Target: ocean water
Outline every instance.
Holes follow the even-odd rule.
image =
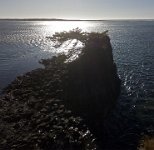
[[[108,30],[108,33],[111,39],[113,50],[114,59],[117,65],[119,75],[122,80],[122,90],[121,94],[120,99],[124,105],[130,105],[130,108],[134,109],[145,110],[145,109],[150,111],[149,116],[154,117],[154,21],[150,20],[141,20],[135,21],[128,20],[124,21],[97,21],[93,22],[87,21],[24,21],[0,21],[0,91],[12,81],[14,80],[17,75],[20,75],[35,68],[42,67],[38,62],[41,58],[49,58],[55,55],[55,50],[52,45],[52,42],[45,37],[50,36],[56,32],[63,31],[68,31],[77,27],[81,28],[84,31],[90,32],[93,31],[98,32],[102,32]],[[145,117],[145,114],[140,113],[141,117]]]

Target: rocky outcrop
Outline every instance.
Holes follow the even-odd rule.
[[[97,122],[103,122],[108,113],[110,112],[115,104],[120,91],[120,80],[117,75],[116,66],[113,60],[112,49],[109,37],[104,33],[91,33],[89,34],[73,31],[69,33],[58,34],[54,37],[60,36],[64,41],[66,37],[75,37],[83,42],[85,46],[77,59],[71,62],[65,62],[69,58],[65,55],[61,55],[47,60],[42,60],[41,62],[46,67],[43,69],[37,69],[19,77],[6,88],[3,95],[0,99],[0,119],[1,123],[0,128],[1,133],[0,138],[0,144],[3,149],[57,149],[84,149],[88,150],[97,148],[95,138],[90,131],[91,127],[94,129]],[[98,130],[93,130],[93,133],[97,132]]]
[[[83,50],[83,54],[76,60],[68,64],[67,68],[69,76],[65,81],[65,93],[64,91],[65,105],[67,106],[79,115],[80,115],[92,121],[97,119],[102,121],[112,109],[115,104],[120,92],[120,80],[117,74],[116,66],[113,60],[112,49],[109,37],[106,35],[99,37],[94,37],[97,35],[90,37],[88,43]]]

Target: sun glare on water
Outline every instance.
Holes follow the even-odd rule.
[[[43,21],[39,23],[40,25],[44,26],[45,32],[56,32],[67,31],[77,28],[81,28],[82,30],[86,30],[87,27],[90,26],[90,22],[80,21]]]
[[[34,24],[41,27],[38,29],[42,29],[38,31],[44,40],[43,44],[41,45],[41,49],[45,51],[49,51],[53,53],[63,53],[67,54],[73,47],[74,43],[77,42],[76,46],[74,48],[76,49],[76,53],[73,55],[71,59],[77,58],[78,54],[80,54],[80,50],[83,46],[83,43],[80,41],[76,41],[76,39],[73,39],[69,41],[64,42],[62,46],[58,48],[55,48],[54,45],[54,43],[49,39],[45,37],[50,37],[56,32],[60,32],[67,31],[65,32],[72,30],[76,28],[79,28],[84,31],[87,31],[88,29],[92,24],[90,22],[80,21],[40,21]]]

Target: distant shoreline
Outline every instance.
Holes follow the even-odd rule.
[[[69,19],[49,19],[39,18],[41,19],[37,18],[31,18],[29,19],[0,19],[2,21],[106,21],[104,20],[85,20],[75,19],[77,20]]]
[[[13,18],[15,19],[11,18],[0,18],[0,21],[154,21],[154,19],[108,19],[108,20],[106,19],[102,20],[104,19],[100,20],[102,19],[97,20],[91,19],[56,19],[52,18],[54,19],[50,18]]]

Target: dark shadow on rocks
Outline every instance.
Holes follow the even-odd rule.
[[[69,78],[64,81],[65,85],[64,89],[65,91],[64,101],[66,106],[71,109],[79,115],[86,119],[90,124],[94,124],[100,120],[103,120],[112,109],[115,105],[118,97],[120,93],[120,80],[117,74],[116,66],[113,60],[112,52],[112,48],[111,46],[109,36],[105,35],[96,38],[97,35],[90,37],[88,43],[83,50],[83,54],[79,58],[72,62],[68,64],[67,69],[68,70]]]

